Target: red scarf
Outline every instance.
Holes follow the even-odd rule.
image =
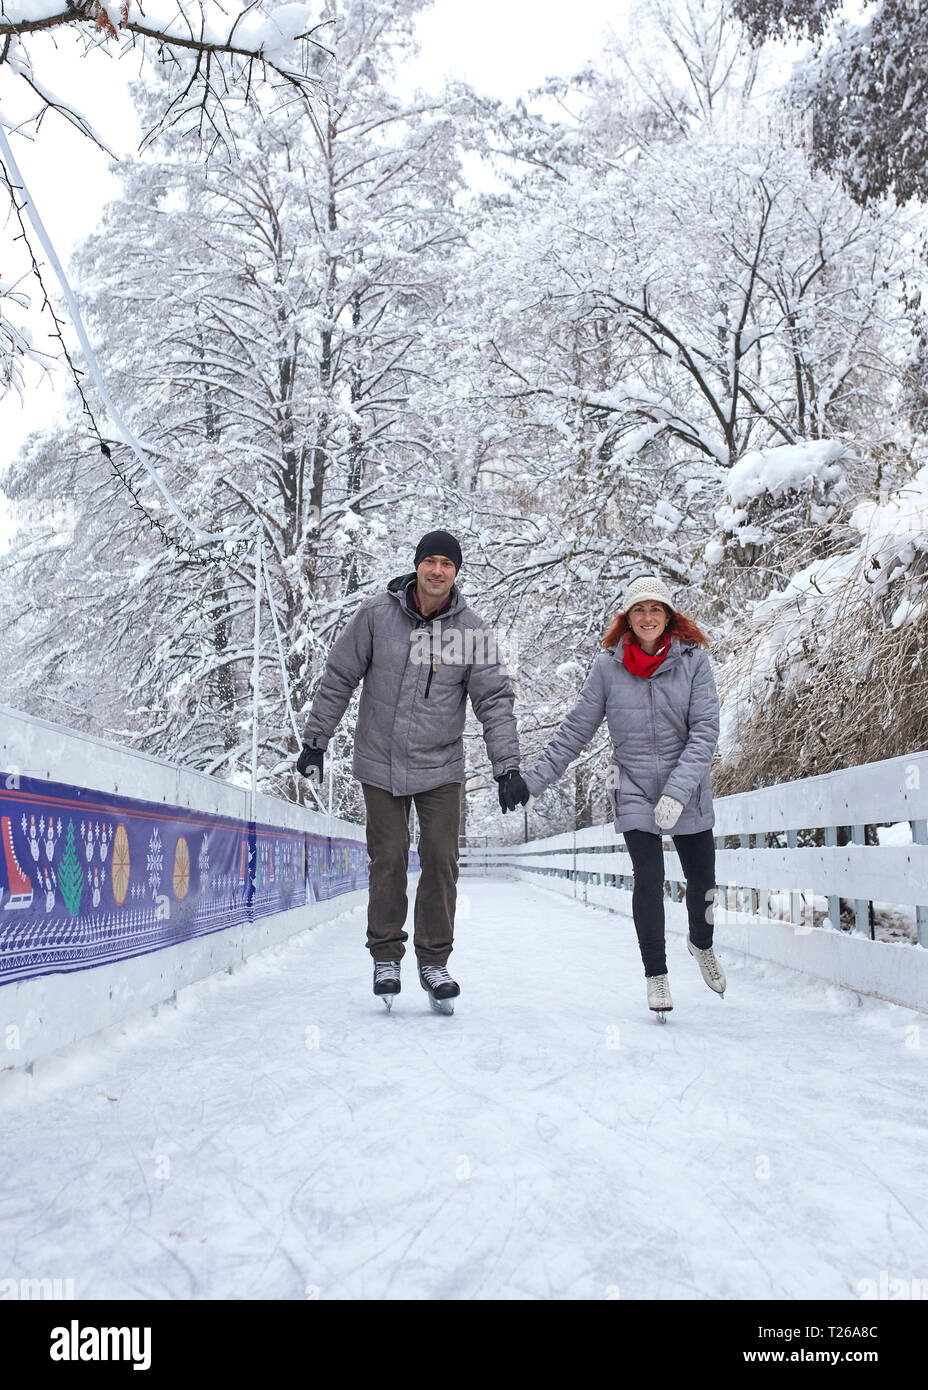
[[[625,636],[623,656],[623,664],[633,674],[641,678],[649,678],[665,658],[670,648],[670,635],[665,632],[661,644],[657,649],[654,654],[649,656],[640,646],[630,641],[629,635]]]

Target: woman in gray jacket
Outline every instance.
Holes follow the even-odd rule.
[[[603,639],[604,652],[597,658],[577,701],[524,781],[536,796],[558,779],[607,718],[613,749],[609,781],[616,830],[623,833],[634,871],[632,910],[647,982],[648,1003],[662,1021],[672,1007],[665,954],[663,833],[670,832],[687,881],[686,898],[689,922],[688,947],[709,987],[721,995],[727,982],[712,949],[715,881],[714,812],[709,768],[719,733],[719,703],[703,633],[675,609],[669,590],[659,577],[644,576],[633,580],[625,593],[624,607]]]

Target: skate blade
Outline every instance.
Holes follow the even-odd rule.
[[[667,1017],[666,1016],[669,1010],[654,1010],[658,1022],[663,1025],[666,1025],[667,1021]]]
[[[444,1015],[453,1015],[454,1011],[453,1003],[453,999],[437,999],[429,992],[429,1000],[432,1011]]]
[[[388,1013],[392,1012],[392,1004],[396,995],[390,994],[380,996]]]

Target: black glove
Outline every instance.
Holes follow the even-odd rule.
[[[315,786],[322,786],[324,750],[313,748],[308,745],[304,744],[300,755],[297,761],[297,770],[301,775],[306,776]]]
[[[530,792],[520,772],[516,770],[510,770],[497,779],[500,805],[504,814],[508,811],[514,811],[518,805],[526,805],[530,798]]]

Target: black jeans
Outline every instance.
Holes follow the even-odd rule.
[[[632,860],[634,875],[632,912],[646,977],[666,974],[664,896],[664,858],[661,835],[646,831],[626,830],[623,835]],[[713,939],[713,905],[715,889],[715,849],[712,829],[708,829],[692,834],[671,836],[686,879],[686,902],[689,920],[689,933],[694,945],[702,950],[711,947]]]

